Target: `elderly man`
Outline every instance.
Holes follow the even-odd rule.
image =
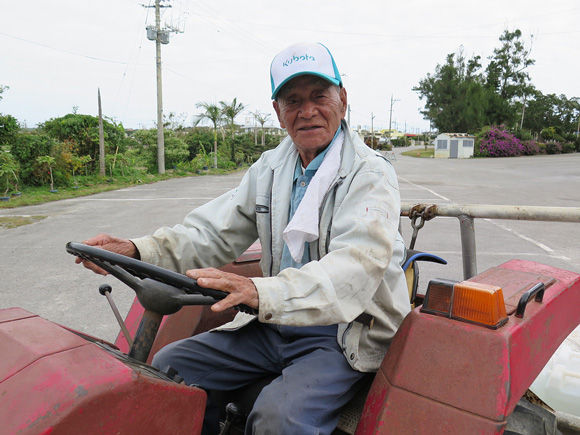
[[[168,345],[155,356],[153,364],[158,367],[173,366],[188,384],[197,384],[209,390],[228,390],[248,385],[263,377],[277,376],[260,394],[247,420],[246,433],[297,434],[330,434],[336,426],[340,409],[355,394],[364,374],[377,370],[399,325],[410,309],[401,263],[405,247],[398,231],[400,201],[396,176],[390,163],[363,143],[344,121],[348,98],[334,60],[326,46],[308,43],[291,45],[275,57],[271,65],[272,100],[281,126],[287,130],[289,136],[275,149],[264,153],[245,175],[238,188],[192,211],[181,225],[160,229],[151,236],[130,240],[101,235],[85,242],[187,274],[202,286],[226,291],[230,295],[211,306],[216,313],[243,303],[257,310],[255,315],[239,313],[233,321],[216,330]],[[263,277],[250,279],[214,269],[234,260],[257,239],[261,240]],[[206,414],[205,431],[216,430],[216,423]]]

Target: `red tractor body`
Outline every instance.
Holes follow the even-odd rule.
[[[98,341],[91,341],[69,330],[21,309],[0,310],[0,391],[1,403],[0,410],[1,434],[135,434],[158,433],[187,434],[198,433],[203,417],[207,394],[201,390],[161,379],[136,365],[130,365],[99,346]]]
[[[443,316],[422,312],[419,306],[409,314],[398,331],[369,391],[356,432],[360,435],[398,433],[466,433],[501,434],[516,404],[560,344],[580,321],[580,274],[527,261],[514,260],[475,276],[468,281],[502,287],[508,321],[495,329]],[[200,434],[207,393],[197,388],[178,383],[173,376],[160,373],[127,357],[128,346],[122,334],[112,345],[65,328],[18,308],[0,310],[0,420],[3,434],[66,434],[151,433]],[[206,330],[229,319],[232,313],[216,318],[207,307],[186,307],[177,313],[164,318],[150,354],[169,342]],[[516,307],[523,294],[538,281],[545,284],[544,300],[528,302],[522,317],[515,317]],[[258,275],[258,255],[251,252],[230,266],[249,275]],[[142,310],[136,301],[127,317],[127,326],[132,336],[136,333]]]
[[[495,330],[438,316],[421,313],[419,308],[414,309],[406,318],[397,333],[371,388],[357,432],[361,435],[384,433],[470,433],[487,434],[502,433],[508,418],[518,402],[561,343],[580,322],[580,275],[570,272],[532,262],[513,260],[469,280],[503,287],[509,322]],[[517,301],[530,286],[540,280],[548,283],[542,302],[530,301],[522,318],[515,317]]]

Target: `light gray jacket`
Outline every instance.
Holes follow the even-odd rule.
[[[338,342],[351,366],[360,372],[375,371],[379,366],[398,327],[411,308],[403,272],[400,265],[404,257],[404,243],[398,231],[400,200],[396,175],[391,163],[366,146],[356,134],[346,134],[342,152],[340,170],[320,208],[319,240],[310,243],[312,261],[299,269],[289,268],[279,272],[284,243],[282,233],[287,224],[294,172],[298,152],[290,138],[286,138],[276,149],[266,152],[248,171],[237,188],[194,210],[185,219],[183,224],[157,230],[154,235],[132,240],[139,250],[142,260],[183,273],[190,268],[219,267],[234,260],[259,238],[262,246],[261,268],[265,277],[252,279],[259,293],[259,316],[241,313],[221,329],[237,329],[257,318],[260,322],[298,326],[338,324]],[[349,132],[347,125],[343,122],[344,131]]]

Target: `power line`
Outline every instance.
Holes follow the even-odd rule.
[[[31,44],[58,51],[66,53],[72,55],[85,58],[92,60],[111,63],[126,65],[126,62],[110,60],[82,54],[73,52],[66,50],[50,46],[18,37],[1,32],[0,31],[0,35],[1,35],[18,40]]]
[[[225,17],[205,2],[200,0],[198,5],[209,17],[192,11],[191,14],[196,16],[207,22],[214,27],[218,29],[218,32],[227,35],[237,42],[242,42],[241,39],[250,45],[265,51],[269,54],[277,49],[247,30],[240,26],[232,25],[236,21]],[[225,21],[228,22],[227,26],[217,24]],[[236,31],[230,31],[230,27]]]
[[[133,69],[133,74],[131,80],[123,114],[123,118],[126,114],[130,99],[134,82],[136,72],[137,68],[136,67],[141,51],[144,34],[142,30],[141,23],[137,31],[129,57],[131,57],[131,55],[134,51],[136,43],[138,45],[135,66]],[[130,62],[127,62],[126,66],[124,70],[123,74],[113,105],[112,113],[115,113],[116,104],[122,89],[127,73],[129,69]],[[145,25],[149,15],[149,9],[145,7]]]
[[[386,34],[378,33],[350,32],[327,30],[317,28],[313,29],[287,26],[279,26],[257,22],[237,20],[228,18],[221,16],[221,19],[234,23],[244,24],[259,27],[264,27],[285,30],[345,35],[358,36],[381,37],[410,39],[423,38],[469,38],[492,37],[496,35],[468,36],[463,35],[449,36],[441,36],[447,34],[462,31],[495,26],[506,22],[497,22],[456,30],[452,30],[431,34],[414,35],[404,34]],[[524,21],[536,18],[546,17],[544,16],[568,13],[579,9],[573,7],[572,9],[541,14],[515,19],[510,21]],[[196,15],[201,18],[208,18],[197,12],[191,12],[192,15]],[[579,31],[564,32],[554,33],[552,34],[578,33]],[[384,42],[377,42],[379,44]]]
[[[234,28],[239,32],[245,35],[249,40],[259,44],[264,49],[268,52],[272,50],[276,51],[276,48],[272,46],[267,42],[260,38],[256,36],[251,32],[248,31],[241,26],[234,25]],[[203,4],[208,8],[216,14],[219,19],[229,21],[230,23],[234,22],[221,14],[215,9],[209,5],[208,5],[202,0],[199,2]]]

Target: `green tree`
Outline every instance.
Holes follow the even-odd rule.
[[[465,58],[462,47],[457,53],[447,55],[446,64],[437,66],[434,75],[427,74],[413,90],[419,93],[420,98],[426,100],[425,109],[421,112],[439,131],[458,132],[466,132],[475,130],[485,123],[486,93],[480,71],[481,65],[479,56],[475,56],[470,59]]]
[[[575,133],[571,134],[574,138],[575,147],[576,151],[580,151],[580,98],[576,97],[573,97],[570,102],[570,106],[574,113],[573,116],[577,121],[576,126]]]
[[[5,187],[4,196],[6,197],[10,189],[13,188],[15,191],[18,187],[18,176],[19,166],[17,161],[11,154],[8,148],[8,146],[4,146],[0,151],[0,179],[3,185],[5,181]]]
[[[229,104],[221,100],[219,104],[220,104],[222,115],[227,121],[230,128],[231,136],[231,161],[234,162],[235,160],[235,139],[234,141],[235,133],[235,118],[245,109],[246,105],[237,102],[237,98],[234,98],[232,102]]]
[[[191,159],[195,158],[198,154],[203,153],[205,154],[212,149],[213,145],[213,138],[214,140],[213,132],[209,128],[203,127],[202,128],[196,127],[187,133],[184,139],[188,146],[189,154],[189,158]]]
[[[501,47],[494,49],[493,55],[489,57],[490,62],[486,70],[486,86],[494,92],[489,111],[490,122],[497,125],[502,124],[514,126],[517,120],[517,101],[520,100],[520,107],[532,90],[530,79],[527,69],[536,62],[530,56],[531,50],[527,50],[522,40],[521,30],[517,29],[512,32],[506,29],[500,37]]]
[[[47,121],[41,126],[41,130],[60,141],[73,141],[76,145],[78,155],[90,155],[93,162],[99,162],[99,119],[95,116],[78,114],[72,113],[60,118],[54,118]],[[117,152],[117,146],[120,152],[124,152],[129,144],[123,127],[107,120],[103,120],[104,139],[105,139],[106,154]]]
[[[548,128],[553,128],[554,133],[560,136],[566,136],[573,135],[576,130],[578,117],[580,114],[580,106],[578,97],[573,97],[569,99],[564,95],[548,94],[543,94],[537,90],[533,90],[526,105],[522,126],[537,135],[542,131]]]
[[[236,148],[237,150],[234,162],[238,167],[244,162],[248,162],[251,160],[250,156],[254,153],[259,155],[262,152],[255,146],[254,139],[251,134],[248,133],[244,134],[240,134],[236,135],[235,140]]]
[[[7,145],[11,144],[14,140],[20,128],[18,121],[13,116],[9,115],[5,115],[0,113],[0,145]]]
[[[76,171],[83,168],[92,160],[90,156],[79,156],[75,154],[71,156],[72,175],[73,179],[75,185],[79,184],[78,183],[76,179]]]
[[[53,171],[53,167],[56,162],[55,158],[47,155],[48,156],[39,156],[36,160],[39,164],[44,165],[48,168],[48,172],[50,176],[50,179],[51,191],[55,191],[54,186]]]
[[[9,89],[9,87],[4,85],[1,85],[0,83],[0,102],[3,98],[2,94]]]
[[[468,59],[463,55],[463,46],[454,54],[448,54],[445,65],[437,65],[434,75],[428,74],[426,78],[420,80],[419,85],[413,88],[425,102],[425,109],[421,112],[439,131],[460,132],[475,132],[483,126],[504,124],[515,127],[518,115],[518,109],[522,108],[524,99],[533,91],[529,83],[530,79],[526,69],[536,62],[530,58],[530,53],[521,40],[522,35],[520,30],[510,31],[506,30],[500,37],[501,46],[495,49],[486,70],[482,71],[481,59],[478,55]]]
[[[19,133],[16,138],[11,147],[11,152],[17,160],[21,168],[20,173],[23,184],[32,185],[44,185],[50,177],[53,183],[63,186],[69,185],[75,163],[77,145],[72,140],[58,141],[44,133],[32,132],[30,133]],[[50,170],[50,175],[46,170],[46,160],[38,161],[39,157],[44,157],[49,155],[54,161]]]
[[[28,133],[20,132],[16,137],[11,147],[11,152],[19,163],[20,167],[20,178],[23,184],[32,185],[42,185],[43,179],[40,166],[37,162],[37,157],[45,155],[51,155],[56,145],[57,141],[46,134],[35,132]]]
[[[218,156],[217,147],[217,131],[218,127],[223,120],[223,116],[219,106],[216,104],[205,102],[201,102],[196,104],[196,108],[203,108],[204,112],[199,115],[196,120],[195,125],[198,125],[201,121],[205,120],[209,120],[213,124],[214,142],[214,168],[217,168],[217,154]]]
[[[186,142],[177,135],[177,133],[171,130],[164,130],[165,158],[166,166],[171,168],[176,166],[180,163],[189,160],[189,155],[188,146]],[[149,130],[140,130],[135,133],[135,139],[143,148],[146,159],[147,166],[153,171],[157,165],[157,129],[151,129]]]
[[[502,99],[512,102],[515,98],[519,98],[523,97],[528,89],[530,79],[527,69],[536,62],[530,58],[531,51],[526,48],[521,40],[522,32],[518,29],[512,32],[506,29],[499,39],[502,44],[500,48],[494,49],[493,55],[489,58],[490,62],[486,70],[487,76],[486,80],[488,85],[496,90]]]

